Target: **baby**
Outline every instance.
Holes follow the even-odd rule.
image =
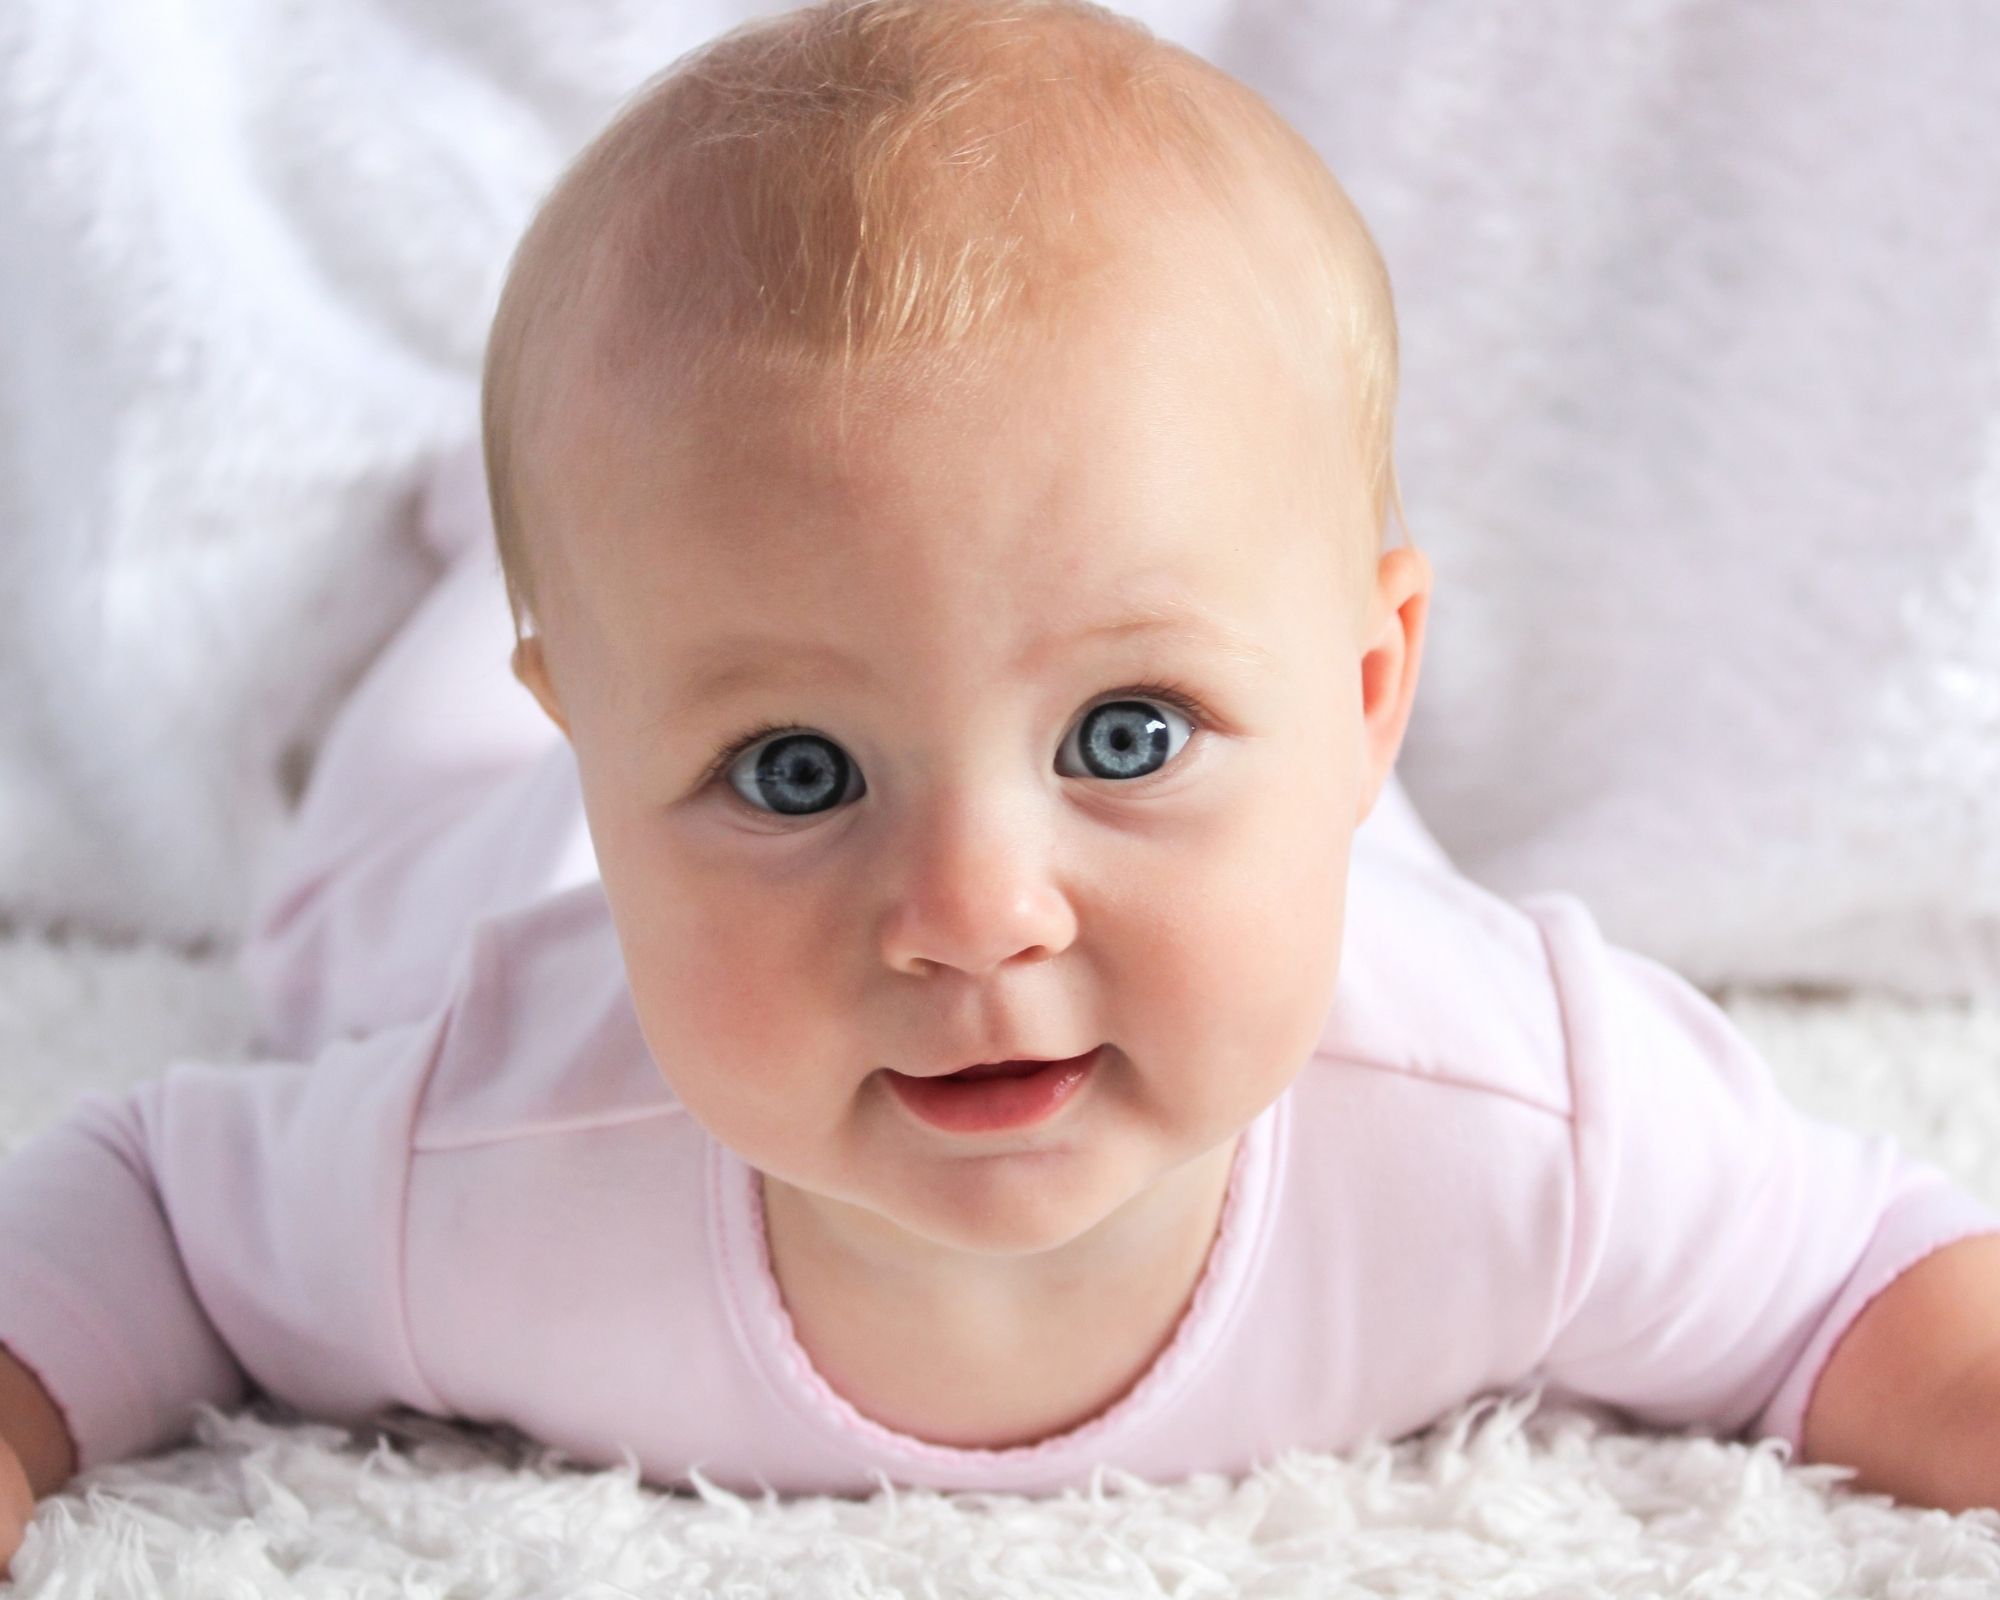
[[[1478,1394],[1524,1385],[1859,1466],[1860,1485],[1955,1509],[2000,1498],[2000,1215],[1888,1143],[1799,1114],[1719,1009],[1660,964],[1610,945],[1568,894],[1501,900],[1450,869],[1391,777],[1415,690],[1433,575],[1416,547],[1388,543],[1396,343],[1386,275],[1364,225],[1312,149],[1243,85],[1113,13],[1074,1],[881,0],[809,7],[729,33],[650,83],[561,179],[518,249],[494,322],[484,393],[485,465],[500,562],[472,543],[341,714],[243,955],[272,1058],[247,1067],[180,1062],[124,1099],[93,1095],[0,1167],[0,1469],[20,1524],[77,1470],[184,1440],[194,1407],[265,1395],[346,1422],[396,1407],[511,1426],[595,1465],[633,1457],[653,1483],[848,1495],[882,1484],[1050,1492],[1111,1464],[1159,1480],[1408,1434]]]

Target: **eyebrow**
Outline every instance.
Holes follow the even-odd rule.
[[[847,681],[872,682],[875,675],[866,663],[828,644],[764,635],[738,635],[712,643],[698,654],[673,710],[678,713],[724,700],[771,681],[808,676],[835,676]],[[1278,654],[1239,629],[1191,605],[1176,601],[1159,601],[1069,635],[1048,635],[1015,663],[1020,669],[1032,666],[1058,644],[1107,638],[1174,634],[1204,640],[1223,657],[1249,667],[1270,671],[1278,665]]]

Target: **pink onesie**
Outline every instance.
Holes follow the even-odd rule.
[[[1195,1471],[1245,1472],[1291,1448],[1333,1451],[1415,1430],[1477,1393],[1528,1384],[1609,1404],[1645,1424],[1798,1439],[1812,1384],[1843,1328],[1897,1274],[1948,1240],[2000,1229],[2000,1215],[1890,1143],[1803,1115],[1780,1096],[1767,1065],[1711,1001],[1662,965],[1606,943],[1583,905],[1562,892],[1507,902],[1454,872],[1393,784],[1355,839],[1341,978],[1313,1055],[1241,1140],[1218,1237],[1176,1336],[1138,1384],[1098,1418],[1029,1447],[943,1447],[866,1419],[824,1381],[795,1339],[764,1251],[756,1173],[680,1107],[641,1040],[596,870],[569,748],[504,669],[510,635],[496,570],[483,548],[460,561],[362,683],[325,743],[286,858],[275,866],[241,967],[261,1006],[263,1056],[247,1066],[178,1061],[128,1095],[89,1094],[0,1167],[0,1341],[38,1374],[66,1415],[85,1468],[182,1440],[195,1402],[236,1406],[256,1388],[311,1415],[351,1422],[390,1406],[513,1426],[591,1466],[633,1459],[650,1482],[681,1487],[692,1469],[737,1492],[865,1494],[895,1484],[1034,1492],[1086,1485],[1099,1464],[1164,1482]]]

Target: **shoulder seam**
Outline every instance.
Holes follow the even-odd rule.
[[[1545,1354],[1553,1348],[1567,1326],[1583,1292],[1573,1280],[1583,1253],[1583,1236],[1590,1219],[1585,1207],[1595,1191],[1586,1183],[1583,1122],[1586,1097],[1579,1088],[1579,1057],[1572,1001],[1551,927],[1535,905],[1523,904],[1537,935],[1553,993],[1562,1034],[1563,1074],[1570,1095],[1567,1175],[1571,1214],[1563,1242],[1563,1260],[1555,1277],[1553,1303],[1541,1347]],[[1537,898],[1537,904],[1553,909],[1558,919],[1568,914],[1568,906],[1583,907],[1571,897],[1554,894]]]
[[[1468,1079],[1453,1074],[1418,1070],[1405,1066],[1341,1052],[1323,1050],[1315,1053],[1320,1059],[1406,1077],[1417,1078],[1427,1083],[1505,1098],[1566,1121],[1571,1119],[1567,1109],[1498,1085]]]
[[[412,1143],[413,1154],[440,1153],[474,1148],[538,1137],[574,1133],[685,1113],[685,1107],[678,1103],[577,1116],[570,1119],[468,1134],[447,1138],[434,1138]]]
[[[430,1055],[413,1101],[404,1136],[405,1147],[397,1233],[395,1276],[398,1297],[397,1320],[409,1369],[444,1415],[456,1411],[420,1363],[410,1320],[409,1267],[410,1208],[417,1156],[421,1148],[418,1134],[434,1083],[457,1019],[458,1001],[470,989],[473,977],[487,957],[489,923],[475,924],[471,936],[461,951],[446,989],[447,997],[438,1014],[427,1024],[431,1028]]]
[[[416,1132],[451,1027],[449,1009],[435,1024],[429,1059],[413,1102],[404,1137],[405,1146],[396,1235],[396,1260],[394,1272],[397,1295],[397,1323],[408,1368],[435,1405],[448,1415],[453,1409],[419,1361],[410,1319],[409,1270],[410,1207],[417,1153]]]

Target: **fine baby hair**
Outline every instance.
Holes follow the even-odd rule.
[[[534,435],[560,411],[567,381],[613,385],[655,420],[760,374],[778,374],[850,399],[878,392],[938,391],[988,372],[1056,317],[1101,261],[1129,247],[1149,215],[1169,220],[1190,204],[1227,222],[1214,236],[1242,256],[1242,281],[1307,388],[1328,406],[1325,471],[1365,483],[1374,538],[1354,550],[1355,580],[1370,575],[1397,491],[1390,443],[1396,384],[1396,336],[1388,274],[1363,221],[1317,152],[1254,91],[1136,21],[1088,0],[833,0],[741,26],[690,52],[640,88],[555,185],[518,245],[490,333],[483,394],[484,447],[498,544],[518,634],[533,615]]]

